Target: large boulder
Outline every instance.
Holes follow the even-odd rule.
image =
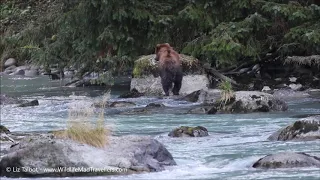
[[[260,159],[256,162],[253,165],[254,168],[260,168],[267,169],[272,168],[270,169],[281,168],[286,168],[307,167],[319,167],[320,169],[320,158],[315,156],[313,156],[303,153],[285,152],[284,152],[276,154],[268,155]]]
[[[238,91],[236,92],[235,93],[235,98],[234,102],[228,105],[224,108],[225,111],[230,112],[235,112],[237,113],[242,112],[246,113],[251,112],[259,112],[280,111],[286,111],[288,108],[287,104],[283,101],[276,98],[272,95],[270,94],[257,91]]]
[[[149,77],[137,78],[132,78],[131,83],[131,85],[130,90],[135,89],[139,91],[137,92],[143,93],[146,95],[159,95],[163,94],[163,91],[161,83],[161,78],[159,77],[147,76]],[[183,95],[186,95],[198,90],[203,89],[207,89],[208,85],[209,85],[209,81],[206,75],[185,75],[183,78],[182,82],[182,86],[179,93]]]
[[[105,148],[97,148],[86,144],[82,144],[66,139],[58,139],[49,134],[40,136],[30,137],[21,140],[19,144],[12,147],[9,153],[4,156],[0,162],[1,176],[14,177],[21,177],[34,176],[39,177],[54,176],[58,177],[65,176],[95,175],[118,174],[125,174],[139,172],[150,172],[163,170],[166,165],[177,165],[169,151],[158,141],[147,136],[133,136],[133,135],[118,137],[109,137],[108,144]],[[47,171],[47,169],[62,170],[57,172]],[[12,172],[13,168],[21,170],[19,172]],[[70,167],[79,171],[74,171]],[[96,169],[100,171],[93,171]]]
[[[211,89],[203,90],[203,89],[192,93],[182,98],[182,100],[185,100],[193,102],[197,102],[201,103],[209,109],[207,106],[211,105],[215,107],[219,112],[226,113],[242,113],[259,112],[280,111],[284,111],[288,108],[286,103],[270,94],[257,91],[238,91],[234,92],[234,98],[226,104],[220,104],[222,91],[218,89]]]
[[[311,140],[320,139],[320,115],[316,115],[318,116],[313,116],[305,118],[302,119],[297,121],[291,125],[288,126],[279,130],[271,135],[268,139],[271,140],[287,141],[288,140]]]
[[[185,126],[181,126],[181,127],[175,129],[171,131],[168,135],[168,136],[173,137],[201,137],[208,136],[208,130],[204,127],[200,126],[194,127]]]
[[[158,70],[158,64],[154,60],[155,55],[146,55],[148,56],[143,56],[136,60],[134,66],[133,73],[133,77],[131,81],[131,90],[135,89],[139,91],[137,92],[144,93],[147,95],[161,95],[163,92]],[[205,74],[198,60],[190,56],[187,56],[180,53],[180,57],[182,61],[182,65],[184,76],[182,81],[182,85],[180,93],[185,95],[201,89],[207,89],[209,86],[209,80]]]
[[[4,64],[5,67],[7,67],[11,66],[16,65],[17,62],[14,58],[10,58],[6,60]]]

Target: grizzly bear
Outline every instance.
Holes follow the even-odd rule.
[[[168,43],[163,43],[165,44],[157,44],[155,52],[156,56],[154,60],[159,61],[159,68],[161,80],[162,87],[166,96],[169,96],[169,89],[171,89],[172,88],[172,84],[174,84],[174,86],[172,90],[173,94],[175,95],[179,95],[179,92],[181,88],[183,75],[181,61],[178,53],[175,51],[173,49]]]

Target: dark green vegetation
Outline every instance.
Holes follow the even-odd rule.
[[[154,46],[158,43],[168,42],[180,52],[194,56],[202,62],[208,62],[213,66],[219,69],[229,69],[245,63],[268,61],[270,57],[284,62],[286,56],[306,56],[320,53],[320,12],[319,1],[304,1],[272,0],[268,1],[260,0],[170,0],[82,0],[75,1],[65,0],[54,0],[50,1],[38,0],[2,0],[0,7],[0,56],[2,61],[9,57],[15,57],[21,65],[25,60],[46,66],[56,64],[61,68],[73,66],[82,70],[79,75],[89,71],[106,71],[117,74],[133,67],[133,60],[141,55],[154,53]]]

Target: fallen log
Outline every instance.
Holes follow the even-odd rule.
[[[203,67],[206,73],[210,75],[212,75],[225,81],[229,81],[230,83],[234,85],[238,85],[237,82],[230,78],[217,71],[217,70],[211,67],[209,67],[211,66],[207,63],[203,65]]]

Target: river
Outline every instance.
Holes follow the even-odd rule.
[[[114,135],[132,134],[149,135],[163,143],[172,154],[178,166],[167,167],[165,171],[153,173],[149,173],[121,176],[91,177],[90,179],[178,179],[232,179],[236,180],[247,179],[302,179],[306,180],[320,179],[319,168],[301,168],[266,170],[258,170],[251,167],[255,161],[268,154],[287,151],[302,152],[320,155],[320,141],[294,142],[268,141],[267,137],[272,133],[283,127],[292,123],[298,119],[292,116],[306,114],[320,114],[320,99],[314,98],[297,99],[288,101],[289,109],[285,112],[258,113],[246,114],[234,114],[204,115],[182,114],[177,112],[137,115],[105,115],[105,122],[109,125]],[[1,105],[1,124],[6,126],[13,132],[39,132],[62,129],[66,127],[66,121],[70,108],[74,106],[81,106],[90,107],[92,103],[100,99],[100,95],[108,90],[104,88],[73,88],[61,87],[61,81],[51,81],[46,77],[28,78],[1,76],[1,93],[7,94],[29,100],[38,99],[40,105],[34,107],[18,108],[13,105]],[[210,136],[201,138],[171,138],[167,136],[168,132],[181,125],[192,126],[200,125],[207,128]],[[193,105],[189,103],[165,99],[147,98],[127,99],[133,101],[140,106],[144,106],[151,102],[157,101],[173,107]],[[118,95],[128,90],[128,81],[124,81],[111,90],[111,100],[117,100]],[[85,178],[65,178],[69,179],[87,179]]]

